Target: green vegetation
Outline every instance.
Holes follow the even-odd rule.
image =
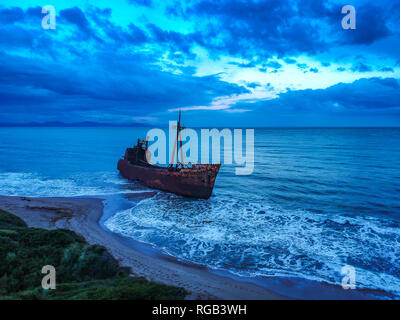
[[[52,230],[29,228],[23,220],[9,213],[0,210],[0,299],[183,299],[186,293],[183,289],[151,282],[141,278],[130,276],[127,268],[120,267],[115,259],[101,246],[88,244],[83,238],[71,231],[62,229]],[[43,265],[53,265],[56,269],[57,290],[44,290],[41,286],[41,281],[44,276],[41,272]]]

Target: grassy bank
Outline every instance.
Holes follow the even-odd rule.
[[[101,246],[88,244],[84,239],[72,231],[60,229],[54,230],[47,230],[35,228],[28,228],[25,222],[12,214],[0,210],[0,299],[183,299],[186,293],[183,289],[151,282],[141,278],[130,276],[127,268],[120,267],[115,259]],[[40,286],[44,275],[40,272],[45,265],[55,266],[57,285],[56,290],[45,290]]]

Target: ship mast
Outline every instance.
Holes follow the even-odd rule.
[[[176,167],[178,167],[178,160],[179,150],[178,143],[179,143],[181,151],[181,163],[184,164],[183,151],[182,145],[183,146],[181,134],[181,130],[185,129],[183,128],[185,127],[181,126],[181,110],[179,110],[179,118],[177,126],[177,130],[176,137],[172,154],[172,163],[173,165],[175,154],[175,148],[176,150]]]

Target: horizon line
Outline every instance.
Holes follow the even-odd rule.
[[[98,127],[98,128],[105,127],[141,127],[146,128],[155,127],[168,128],[168,125],[151,125],[140,123],[134,124],[136,123],[130,124],[122,123],[118,124],[98,123],[90,123],[86,124],[82,123],[73,123],[57,124],[45,123],[41,124],[31,123],[22,124],[8,123],[0,123],[0,127],[4,128],[23,127],[30,128],[37,127],[58,128],[69,127],[83,128]],[[293,125],[289,126],[248,126],[248,125],[239,127],[231,126],[191,126],[187,128],[199,129],[204,128],[204,129],[217,128],[226,128],[261,129],[326,129],[338,129],[343,128],[366,129],[371,128],[369,129],[378,128],[399,129],[400,125],[398,126],[359,126],[355,125],[343,126],[299,126]]]

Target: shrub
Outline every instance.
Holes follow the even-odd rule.
[[[182,299],[187,293],[182,289],[151,282],[144,279],[129,276],[129,269],[120,267],[115,259],[102,246],[89,244],[81,237],[71,231],[62,229],[52,230],[47,230],[36,228],[28,228],[23,220],[7,212],[0,210],[0,271],[0,298],[7,299]],[[52,265],[56,268],[57,290],[43,290],[41,286],[43,276],[41,272],[43,265]]]

